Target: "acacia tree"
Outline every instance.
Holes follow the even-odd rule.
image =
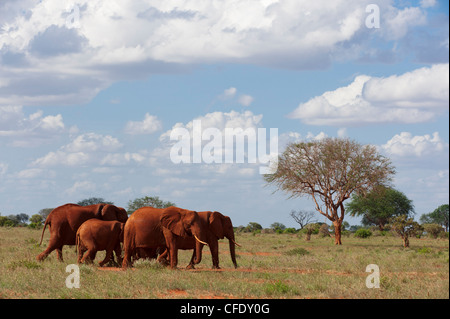
[[[362,224],[366,226],[371,225],[377,225],[381,231],[383,231],[390,218],[395,216],[404,215],[410,216],[414,214],[414,206],[411,200],[403,193],[392,188],[382,186],[374,189],[366,195],[358,194],[353,195],[350,203],[344,205],[351,216],[362,216]]]
[[[264,175],[265,182],[276,186],[281,190],[291,194],[291,197],[309,196],[313,199],[317,211],[333,223],[335,230],[335,245],[341,245],[341,227],[345,214],[344,201],[350,198],[353,193],[360,194],[366,194],[378,185],[386,185],[392,180],[395,170],[389,159],[379,154],[374,146],[368,145],[362,145],[350,139],[334,138],[326,138],[318,141],[289,144],[284,152],[278,157],[277,168],[273,173]]]

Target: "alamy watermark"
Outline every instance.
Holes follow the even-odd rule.
[[[366,268],[366,272],[372,273],[366,277],[366,287],[370,289],[375,288],[380,288],[380,270],[378,265],[374,264],[368,264]]]
[[[78,265],[74,264],[70,264],[66,266],[66,272],[71,274],[67,276],[65,281],[66,287],[70,289],[75,288],[80,288],[80,270]]]
[[[366,6],[366,13],[370,13],[369,14],[366,18],[365,23],[366,27],[370,29],[375,28],[377,29],[380,28],[380,9],[378,5],[374,4],[370,4]]]
[[[72,6],[67,7],[66,12],[65,24],[66,28],[71,29],[76,28],[80,28],[80,9],[78,5],[75,4]]]
[[[269,147],[269,153],[267,153],[267,129],[263,128],[249,128],[245,129],[239,128],[225,128],[223,131],[217,128],[208,127],[203,130],[201,120],[194,120],[191,131],[182,127],[173,128],[170,135],[170,141],[177,141],[172,147],[170,151],[170,158],[172,162],[176,164],[185,163],[203,163],[207,164],[238,163],[258,164],[265,165],[259,167],[259,174],[270,174],[277,170],[278,148],[278,128],[270,128]]]

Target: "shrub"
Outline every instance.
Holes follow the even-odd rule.
[[[294,228],[286,228],[283,232],[283,233],[288,234],[294,234],[298,231]]]
[[[329,231],[329,226],[326,224],[322,224],[319,229],[319,233],[320,237],[331,237],[331,235]]]
[[[309,254],[309,253],[310,252],[303,248],[296,248],[285,252],[286,255],[291,256],[303,256]]]
[[[441,225],[433,223],[429,224],[424,224],[423,227],[426,233],[430,236],[436,239],[437,237],[438,239],[439,234],[444,231],[444,230]]]
[[[362,238],[367,238],[371,236],[372,234],[372,232],[370,230],[361,228],[362,229],[358,229],[355,233],[355,237]]]

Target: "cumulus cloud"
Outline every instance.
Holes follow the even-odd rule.
[[[130,121],[126,124],[125,131],[126,134],[135,135],[147,134],[151,134],[162,129],[162,125],[161,121],[159,121],[157,117],[149,114],[150,113],[146,113],[145,118],[143,121]]]
[[[383,28],[377,31],[365,28],[366,8],[373,0],[335,0],[332,5],[327,1],[302,2],[293,0],[261,0],[193,1],[177,3],[137,0],[81,0],[69,6],[64,1],[52,0],[39,1],[22,0],[18,1],[1,1],[0,12],[0,105],[38,105],[86,103],[100,91],[119,80],[144,78],[153,73],[184,71],[186,67],[206,63],[245,63],[293,69],[324,69],[334,60],[347,56],[352,58],[363,55],[372,44],[373,39],[384,42],[395,41],[410,35],[414,27],[428,23],[425,9],[435,4],[430,0],[422,1],[418,7],[395,8],[388,0],[378,1],[383,17]],[[448,38],[448,33],[433,39],[434,43],[441,43]],[[248,97],[242,105],[250,103]]]
[[[448,144],[441,139],[438,132],[434,132],[432,135],[414,136],[409,132],[403,132],[396,135],[385,144],[380,147],[388,154],[399,157],[435,157],[439,154],[448,153]]]
[[[417,123],[429,121],[448,108],[449,98],[449,64],[440,64],[418,69],[398,76],[394,75],[386,78],[371,77],[364,75],[358,75],[350,85],[325,93],[299,105],[289,116],[294,119],[298,119],[307,124],[317,125],[354,126],[375,123]]]
[[[22,106],[0,106],[0,142],[2,137],[8,137],[8,143],[10,146],[23,147],[36,146],[53,139],[58,135],[66,131],[62,115],[61,114],[44,116],[43,111],[38,111],[27,116],[24,112]]]
[[[94,133],[85,133],[87,134],[82,134],[73,139],[69,144],[62,146],[59,150],[50,152],[32,162],[31,166],[42,167],[66,166],[73,167],[80,167],[91,163],[98,162],[99,158],[102,154],[116,151],[123,146],[117,139],[111,136],[107,135],[106,136]]]

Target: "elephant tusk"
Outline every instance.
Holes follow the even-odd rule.
[[[202,241],[195,235],[194,234],[195,239],[199,242],[203,244],[208,246],[208,244],[207,243]]]
[[[233,240],[232,241],[236,246],[241,247],[242,247],[242,246]]]

